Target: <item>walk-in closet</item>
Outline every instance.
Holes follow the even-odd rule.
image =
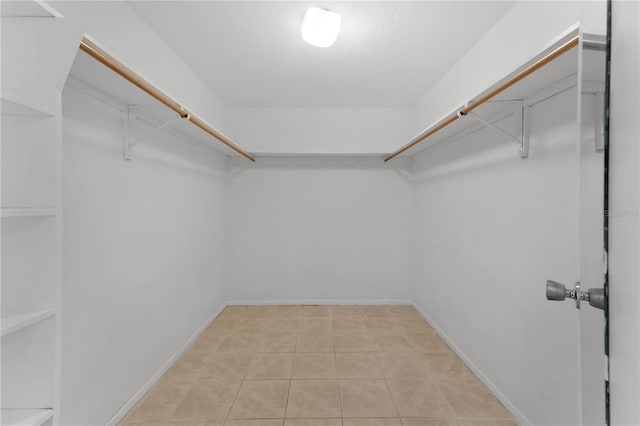
[[[640,5],[639,1],[85,1],[1,0],[1,313],[0,425],[118,426],[393,426],[640,425],[640,151],[638,147]]]

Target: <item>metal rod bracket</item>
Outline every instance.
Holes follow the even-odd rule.
[[[131,106],[127,106],[127,109],[121,112],[122,134],[122,145],[123,159],[127,161],[131,161],[131,150],[136,143],[135,140],[135,136],[132,127],[135,122],[135,110]]]
[[[507,132],[493,123],[488,121],[471,111],[467,112],[461,110],[456,113],[458,118],[471,117],[486,126],[505,136],[520,146],[519,151],[520,157],[524,159],[528,157],[529,151],[529,129],[530,107],[524,105],[524,102],[520,102],[520,106],[518,114],[520,118],[521,134],[519,138]]]

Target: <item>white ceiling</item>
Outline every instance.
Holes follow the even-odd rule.
[[[377,2],[228,1],[132,1],[131,5],[166,41],[177,53],[229,107],[413,107],[431,86],[489,30],[514,2],[510,1],[382,1]],[[301,37],[300,26],[305,10],[316,5],[342,14],[342,31],[333,47],[323,49],[305,44]]]

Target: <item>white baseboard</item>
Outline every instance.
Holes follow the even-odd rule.
[[[226,302],[228,306],[247,305],[412,305],[413,301],[406,299],[356,299],[352,300],[338,299],[300,299],[290,300],[234,300]]]
[[[444,332],[435,321],[426,314],[416,303],[412,301],[411,304],[438,334],[464,362],[473,372],[479,379],[497,398],[511,414],[518,425],[522,426],[534,424],[520,411],[516,407],[483,373],[470,359]]]
[[[114,415],[105,423],[105,426],[116,426],[145,394],[151,389],[164,374],[178,359],[193,343],[206,328],[219,316],[222,311],[226,308],[227,304],[223,303],[190,337],[164,364]]]

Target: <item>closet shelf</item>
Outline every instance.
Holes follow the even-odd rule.
[[[79,50],[100,64],[127,83],[134,86],[141,92],[152,98],[155,103],[162,105],[174,113],[173,118],[180,117],[182,122],[189,123],[207,135],[208,140],[212,137],[218,140],[225,148],[224,149],[240,155],[253,162],[255,161],[254,157],[249,153],[237,145],[227,136],[158,88],[153,85],[125,65],[104,49],[96,42],[86,36],[82,39]],[[124,147],[125,159],[128,159],[129,142],[127,137],[123,138],[126,142]],[[110,85],[114,84],[111,77],[107,77],[105,81],[101,81],[101,85]],[[96,77],[96,73],[91,71],[92,79]],[[126,102],[130,106],[139,104]],[[131,92],[130,87],[127,91]]]
[[[401,155],[412,156],[437,143],[470,134],[485,127],[491,127],[504,133],[496,124],[514,115],[518,117],[522,131],[520,139],[522,157],[526,157],[528,149],[528,141],[526,133],[527,108],[542,100],[575,86],[577,82],[578,46],[592,39],[598,39],[595,35],[581,33],[579,26],[574,26],[551,42],[548,46],[505,77],[499,80],[463,105],[456,108],[418,134],[410,141],[385,158],[387,162]],[[432,143],[422,145],[420,150],[416,149],[417,145],[427,140]],[[518,139],[514,136],[506,135],[513,139]],[[536,78],[530,78],[533,73]]]
[[[2,208],[0,210],[2,218],[9,218],[32,217],[51,217],[56,215],[56,208]]]
[[[2,101],[1,106],[1,112],[2,116],[34,116],[53,117],[54,114],[48,107],[41,105],[9,92],[3,91],[0,95]]]
[[[1,331],[0,335],[4,336],[29,326],[46,319],[55,316],[55,310],[53,309],[36,311],[24,314],[6,317],[1,319]]]
[[[5,426],[40,426],[53,417],[53,409],[2,409],[0,412],[0,423]]]
[[[38,0],[30,1],[26,1],[4,1],[0,3],[0,14],[3,18],[7,17],[30,18],[51,18],[62,17],[62,15],[43,1]]]

